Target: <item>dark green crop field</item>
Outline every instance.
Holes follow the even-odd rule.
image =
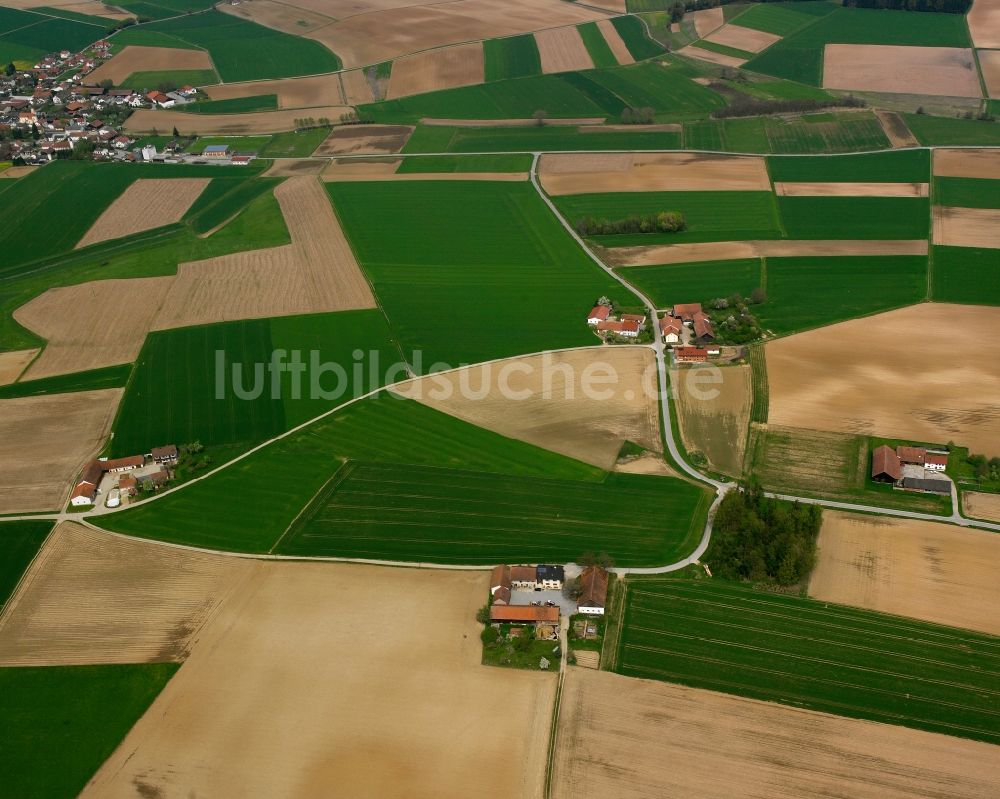
[[[718,580],[666,579],[632,579],[627,582],[625,611],[616,670],[628,676],[657,679],[820,711],[1000,744],[1000,692],[996,683],[1000,668],[1000,638],[797,597],[754,590],[750,587]]]
[[[839,155],[835,157],[789,157],[773,156],[768,159],[768,167],[773,181],[778,182],[928,182],[931,174],[930,149],[914,149],[871,153]]]
[[[540,56],[533,34],[526,34],[507,38],[488,40],[483,43],[485,74],[486,81],[492,81],[540,75],[541,71]]]
[[[770,2],[750,5],[747,9],[730,20],[737,25],[786,37],[805,26],[815,21],[818,17],[825,16],[836,10],[837,6],[824,0],[801,0],[797,2]]]
[[[160,664],[0,668],[0,716],[4,723],[4,744],[0,749],[0,772],[3,776],[3,796],[39,799],[63,799],[76,796],[151,704],[178,668],[180,664]]]
[[[737,293],[747,298],[754,289],[761,286],[762,278],[760,258],[724,261],[704,262],[692,264],[633,267],[620,270],[620,274],[650,297],[659,308],[669,307],[675,303],[703,302],[716,298],[729,297]]]
[[[278,108],[277,95],[273,94],[266,94],[239,98],[201,101],[181,108],[180,110],[190,113],[199,114],[206,114],[241,113],[276,110]]]
[[[887,149],[890,144],[876,118],[871,113],[818,113],[785,120],[779,117],[758,117],[698,120],[684,123],[684,148],[745,153],[785,153],[794,154],[835,153]]]
[[[986,208],[995,209],[1000,208],[1000,180],[991,179],[958,178],[950,177],[937,177],[934,181],[934,205],[971,208]]]
[[[529,172],[533,158],[529,154],[516,155],[497,154],[497,155],[441,156],[412,157],[403,159],[396,171],[397,174],[443,173],[472,173]]]
[[[612,18],[612,23],[625,43],[630,53],[637,62],[660,55],[664,53],[664,47],[647,36],[646,29],[641,20],[634,16],[620,16]]]
[[[354,462],[344,465],[276,549],[283,554],[309,554],[461,564],[495,563],[521,559],[533,562],[577,560],[586,551],[607,551],[619,565],[652,565],[676,561],[690,552],[699,540],[708,503],[706,492],[680,479],[610,473],[602,484],[498,475],[465,470]]]
[[[131,364],[123,364],[81,372],[19,382],[0,386],[0,399],[78,392],[121,387],[126,384],[132,369]]]
[[[867,197],[785,197],[777,197],[780,215],[788,238],[793,239],[926,239],[929,231],[929,198]]]
[[[219,82],[219,78],[213,69],[195,70],[167,70],[134,72],[120,82],[120,86],[142,92],[153,90],[164,83],[172,83],[178,85],[206,86]],[[197,112],[197,103],[177,109],[184,111]]]
[[[583,316],[597,298],[605,294],[625,306],[637,301],[585,256],[529,184],[514,182],[414,182],[400,183],[327,183],[346,233],[380,300],[396,339],[418,373],[429,371],[438,360],[452,366],[548,349],[594,343]]]
[[[40,520],[36,521],[16,521],[0,522],[0,610],[10,597],[24,572],[35,556],[51,530],[54,523],[50,521]]]
[[[23,11],[13,14],[13,9],[5,9],[0,17],[0,29],[7,31],[0,35],[0,59],[6,65],[9,61],[28,60],[33,62],[48,53],[65,49],[77,52],[105,36],[114,22],[105,19],[103,25],[96,25],[74,19],[59,18]]]
[[[576,27],[590,56],[595,68],[606,68],[618,66],[618,62],[599,28],[595,22],[589,22]]]
[[[977,145],[1000,146],[1000,123],[996,122],[933,116],[924,114],[903,114],[907,126],[922,145],[928,146],[947,145]]]
[[[992,249],[940,246],[934,246],[932,257],[932,297],[935,301],[987,305],[1000,305],[1000,251]]]

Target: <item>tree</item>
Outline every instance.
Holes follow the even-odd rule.
[[[16,68],[13,62],[9,62],[6,68],[5,73],[7,77],[13,76],[16,72]]]
[[[538,127],[544,126],[548,116],[547,112],[543,109],[538,109],[533,112],[532,117]]]
[[[486,626],[481,632],[481,640],[484,645],[489,646],[493,645],[499,640],[499,633],[497,629],[491,626]]]
[[[100,84],[101,87],[106,90],[112,89],[114,86],[114,81],[109,78],[101,81]]]
[[[476,621],[482,624],[488,624],[490,620],[490,608],[488,604],[478,609],[476,613]]]
[[[751,291],[750,299],[753,304],[763,304],[767,299],[765,290],[761,287],[756,287]]]
[[[670,7],[671,23],[678,23],[683,19],[685,11],[685,7],[683,3],[678,0]]]
[[[178,139],[180,138],[180,134],[176,126],[172,128],[172,134],[173,138]]]

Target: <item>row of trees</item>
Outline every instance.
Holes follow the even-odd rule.
[[[765,497],[761,486],[755,481],[743,486],[743,490],[729,492],[720,505],[714,521],[711,543],[703,559],[710,567],[715,575],[726,579],[750,581],[785,586],[795,585],[806,579],[815,565],[816,543],[822,520],[822,512],[818,506],[795,503]]]
[[[799,113],[832,108],[858,108],[867,106],[865,101],[852,95],[823,101],[811,99],[762,99],[736,93],[723,84],[712,84],[710,88],[723,91],[728,97],[730,101],[728,105],[712,112],[712,118],[725,118],[758,116],[783,113]]]
[[[686,219],[680,212],[672,211],[664,211],[658,213],[639,215],[631,215],[623,219],[611,220],[606,218],[584,217],[576,221],[574,226],[579,235],[606,235],[632,233],[678,232],[686,229]]]
[[[843,6],[850,7],[928,12],[960,14],[966,14],[972,6],[972,0],[844,0]]]

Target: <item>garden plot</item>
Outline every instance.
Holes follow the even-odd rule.
[[[962,495],[964,514],[970,517],[992,521],[1000,522],[1000,494],[995,494],[964,491]]]
[[[753,53],[757,53],[779,41],[782,37],[759,30],[742,27],[737,24],[730,24],[719,29],[705,38],[706,41]]]
[[[278,109],[309,108],[320,106],[334,106],[345,103],[337,74],[304,77],[222,84],[206,87],[204,90],[213,101],[274,94],[278,97]],[[350,101],[345,101],[349,106],[354,104]]]
[[[671,384],[676,398],[680,431],[688,453],[699,452],[713,469],[737,477],[741,475],[751,407],[751,374],[748,365],[720,369],[717,376],[703,369],[672,370]]]
[[[111,80],[115,85],[119,85],[135,72],[153,72],[199,70],[214,70],[213,65],[208,53],[202,50],[128,45],[88,75],[88,82],[98,86],[103,80]]]
[[[1000,179],[1000,148],[992,149],[937,149],[933,150],[933,174],[938,177],[954,177]]]
[[[927,240],[773,240],[693,243],[687,244],[622,247],[604,250],[603,255],[608,263],[617,266],[649,266],[763,257],[832,256],[926,255],[929,248]]]
[[[934,206],[933,238],[934,244],[964,247],[977,247],[995,249],[1000,249],[1000,209],[963,208]]]
[[[196,114],[168,109],[138,109],[125,121],[124,129],[128,132],[148,133],[155,130],[163,131],[175,128],[182,134],[189,134],[194,131],[201,135],[230,135],[275,133],[296,130],[299,126],[299,120],[304,116],[337,120],[344,114],[353,111],[352,107],[344,105],[329,105],[309,108],[307,113],[300,109],[228,114]]]
[[[975,0],[967,16],[968,25],[974,45],[979,48],[1000,48],[1000,0]]]
[[[17,351],[0,352],[0,386],[14,383],[39,352],[39,349],[29,349]]]
[[[832,183],[820,182],[775,182],[774,187],[775,193],[779,196],[847,197],[928,197],[928,183],[859,183],[837,182]]]
[[[535,39],[540,54],[542,73],[547,74],[592,69],[594,65],[578,30],[574,26],[536,32]]]
[[[479,84],[484,81],[484,60],[482,42],[467,44],[427,51],[396,60],[393,64],[388,93],[388,98],[399,98],[421,93]]]
[[[596,21],[597,26],[611,50],[620,65],[625,65],[634,63],[634,59],[629,50],[626,44],[612,22],[606,19]]]
[[[362,126],[346,126],[335,128],[313,154],[317,156],[328,156],[366,154],[378,155],[399,153],[414,130],[413,126],[397,125],[364,125]]]
[[[830,89],[961,97],[980,97],[982,92],[972,50],[963,48],[845,44],[826,44],[823,71],[823,87]]]

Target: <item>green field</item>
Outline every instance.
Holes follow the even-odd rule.
[[[66,393],[123,387],[127,382],[132,369],[131,364],[124,364],[75,373],[31,380],[0,386],[0,399]]]
[[[257,136],[201,136],[188,148],[188,152],[195,154],[202,154],[205,148],[211,145],[228,145],[232,151],[240,153],[260,152],[270,143],[272,135],[261,135]],[[197,119],[192,119],[192,125],[197,126]]]
[[[958,178],[950,177],[937,177],[934,181],[934,205],[971,208],[986,208],[995,209],[1000,208],[1000,180],[990,179]]]
[[[890,145],[881,126],[871,113],[827,113],[807,114],[796,118],[784,119],[777,117],[754,117],[698,120],[684,123],[684,147],[690,149],[712,150],[745,153],[788,153],[792,154],[835,153],[887,149]]]
[[[802,0],[798,2],[779,2],[755,3],[733,17],[731,21],[737,25],[786,37],[803,27],[815,21],[818,17],[825,16],[836,10],[837,6],[823,0]]]
[[[837,9],[786,37],[745,64],[745,69],[818,86],[822,84],[822,74],[824,47],[830,43],[933,46],[962,48],[969,46],[969,34],[964,18],[957,14],[931,14],[916,12],[852,8],[845,7]]]
[[[612,18],[612,23],[625,43],[630,53],[637,62],[664,54],[663,46],[649,38],[641,20],[633,16],[619,16]]]
[[[784,197],[777,198],[781,221],[789,239],[926,239],[929,234],[929,198],[869,197]]]
[[[66,49],[75,52],[85,49],[89,45],[105,36],[114,22],[106,20],[104,25],[96,25],[74,20],[54,17],[23,11],[14,14],[12,9],[4,9],[0,18],[0,27],[6,31],[0,36],[0,60],[5,65],[12,60],[28,60],[32,62],[51,52]]]
[[[0,610],[12,594],[23,574],[42,545],[54,525],[52,521],[18,521],[0,522]]]
[[[1000,667],[1000,639],[992,636],[782,594],[759,591],[750,586],[713,579],[629,579],[626,590],[626,606],[616,668],[621,674],[667,681],[846,716],[893,724],[1000,744],[1000,692],[996,691],[995,675]]]
[[[1000,146],[1000,123],[995,122],[933,116],[922,114],[903,114],[907,126],[922,145],[928,146],[947,145],[979,145]]]
[[[618,61],[597,25],[595,21],[577,26],[577,29],[592,60],[594,67],[599,69],[618,66]]]
[[[347,235],[389,319],[393,335],[418,374],[432,369],[435,362],[457,365],[549,349],[593,343],[593,336],[581,320],[598,296],[607,295],[623,306],[638,302],[584,255],[529,184],[516,182],[416,182],[332,183],[326,184]],[[497,333],[500,318],[504,332]]]
[[[641,126],[635,126],[635,131],[578,133],[576,127],[470,128],[420,125],[404,147],[403,153],[473,153],[575,150],[579,151],[677,149],[681,148],[681,134],[674,132],[644,132]]]
[[[466,470],[350,462],[340,470],[276,548],[281,554],[305,554],[462,564],[492,563],[522,560],[533,562],[561,562],[577,560],[583,552],[606,551],[620,565],[654,565],[677,561],[693,550],[701,536],[708,495],[701,489],[679,479],[610,473],[602,483],[505,476]]]
[[[197,86],[211,85],[219,82],[218,76],[213,70],[178,70],[144,71],[132,73],[119,86],[137,91],[149,91],[157,89],[164,84],[170,84],[178,87],[186,85]],[[178,110],[189,111],[196,113],[200,104],[191,104],[178,107]]]
[[[773,182],[928,182],[931,171],[930,157],[931,151],[927,149],[914,149],[861,154],[841,155],[834,157],[789,157],[773,156],[768,159],[768,166]]]
[[[932,297],[935,301],[987,305],[1000,305],[1000,253],[995,249],[987,249],[941,246],[934,246],[932,256]]]
[[[762,284],[761,262],[759,258],[706,262],[693,264],[634,267],[620,270],[621,276],[636,286],[654,301],[658,308],[671,307],[674,303],[695,302],[704,302],[721,297],[728,297],[736,293],[748,298],[753,290]]]
[[[506,38],[483,41],[485,78],[488,82],[514,78],[541,75],[540,55],[533,34],[526,34]]]
[[[190,207],[184,218],[196,233],[204,234],[233,217],[258,197],[273,190],[276,185],[280,182],[281,178],[254,178],[246,176],[230,176],[222,178],[215,178]]]
[[[272,136],[270,140],[259,152],[261,158],[304,158],[310,156],[330,133],[330,127],[318,127],[299,131],[278,133]]]
[[[165,33],[155,31],[144,25],[140,27],[129,27],[116,32],[110,40],[116,51],[127,45],[162,47],[185,49],[202,49],[190,43]]]
[[[237,321],[154,332],[147,337],[120,409],[111,444],[113,456],[133,454],[166,443],[185,444],[196,440],[207,446],[226,444],[249,444],[266,440],[382,384],[382,373],[399,359],[390,341],[384,317],[376,310]],[[284,373],[277,385],[266,367],[275,352],[285,352],[284,362],[291,361],[296,350],[303,365],[297,398],[291,373]],[[354,349],[365,347],[365,359],[353,359]],[[221,375],[218,368],[219,353],[226,353]],[[259,396],[246,398],[259,385]],[[238,363],[238,378],[232,373]],[[316,370],[311,364],[315,352]],[[324,371],[319,364],[331,364]]]
[[[411,157],[403,159],[396,171],[397,174],[430,173],[492,173],[529,172],[533,158],[529,155],[513,155],[499,154],[497,155],[441,156]]]
[[[61,799],[76,796],[151,704],[178,668],[179,664],[160,664],[0,668],[0,716],[4,723],[4,745],[0,749],[0,771],[4,781],[0,791],[5,796],[38,799]]]
[[[277,94],[265,94],[247,97],[219,100],[207,100],[184,106],[178,109],[189,113],[200,114],[209,113],[213,114],[242,113],[277,110]],[[190,85],[206,85],[202,83],[193,83]],[[184,83],[191,83],[189,80]]]
[[[780,334],[814,328],[844,320],[919,302],[925,298],[927,261],[925,256],[899,256],[853,257],[814,257],[767,258],[764,284],[768,301],[753,310],[764,328]]]

